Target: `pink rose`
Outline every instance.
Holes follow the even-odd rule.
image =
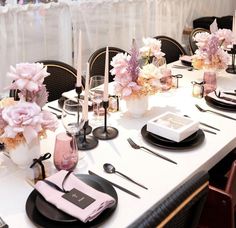
[[[54,131],[56,130],[58,126],[58,122],[57,117],[53,114],[45,110],[43,111],[42,112],[42,125],[43,129],[48,130]]]
[[[2,118],[6,121],[7,125],[4,129],[4,134],[1,136],[4,137],[14,138],[18,133],[22,133],[27,143],[30,143],[34,138],[38,137],[38,134],[42,129],[41,125],[42,121],[42,117],[40,114],[41,110],[39,106],[35,103],[31,103],[23,101],[19,101],[16,105],[7,107],[3,109],[2,114]]]
[[[19,63],[21,64],[16,64],[16,67],[11,66],[10,71],[7,75],[12,78],[14,82],[12,84],[9,89],[12,89],[27,90],[31,92],[35,92],[39,91],[43,82],[45,77],[49,75],[49,73],[47,73],[47,67],[44,67],[44,65],[40,63]]]

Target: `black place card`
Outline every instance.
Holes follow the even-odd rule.
[[[82,192],[77,189],[73,188],[72,190],[67,193],[66,193],[63,195],[62,196],[63,198],[76,205],[82,209],[84,209],[95,201],[95,199]]]

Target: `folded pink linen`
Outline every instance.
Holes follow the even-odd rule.
[[[79,190],[79,192],[83,195],[78,198],[78,203],[82,203],[82,208],[73,203],[62,197],[65,193],[56,189],[52,186],[43,181],[38,181],[35,186],[36,190],[45,198],[45,200],[51,203],[61,210],[85,223],[94,219],[98,216],[107,208],[112,207],[115,203],[115,199],[109,195],[99,191],[91,187],[82,181],[78,178],[72,173],[68,176],[64,182],[64,185],[62,186],[63,181],[68,171],[62,170],[45,179],[57,185],[60,189],[64,188],[67,192],[73,189]],[[89,199],[89,205],[85,202],[87,199],[87,195]],[[72,194],[73,198],[76,194]],[[81,202],[84,201],[85,205]],[[83,193],[86,194],[84,197]]]
[[[222,103],[233,105],[235,105],[236,107],[236,101],[235,103],[236,99],[236,96],[230,95],[223,93],[221,93],[221,97],[225,97],[226,99],[221,98],[217,97],[214,91],[210,93],[206,96],[208,96],[216,100],[221,102]],[[228,91],[231,92],[233,91]],[[229,100],[226,100],[227,99]],[[233,100],[230,100],[231,99]]]

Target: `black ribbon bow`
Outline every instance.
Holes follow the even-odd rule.
[[[42,161],[49,159],[51,156],[51,154],[49,153],[45,153],[45,154],[39,157],[40,158],[35,158],[34,157],[33,162],[30,167],[31,168],[32,168],[37,164],[39,164],[41,168],[42,176],[42,177],[44,180],[46,176],[45,173],[45,169],[44,165]]]

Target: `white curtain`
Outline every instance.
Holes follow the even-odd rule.
[[[77,57],[79,30],[82,30],[83,48],[82,52],[83,56],[83,70],[85,70],[85,64],[90,56],[96,49],[107,46],[114,46],[129,51],[131,46],[132,38],[136,39],[138,45],[142,46],[142,38],[149,36],[166,35],[171,37],[182,43],[183,41],[183,29],[187,26],[192,26],[192,21],[197,18],[205,16],[219,16],[232,15],[236,7],[236,0],[174,0],[79,0],[75,1],[67,0],[61,0],[60,3],[39,4],[22,6],[16,5],[8,5],[4,7],[0,7],[0,60],[1,64],[0,71],[0,92],[5,85],[9,82],[5,75],[10,66],[19,62],[30,61],[30,62],[45,59],[52,59],[64,61],[75,66],[77,65]],[[72,63],[72,52],[74,52],[74,60]]]
[[[5,76],[9,69],[10,65],[14,65],[20,62],[32,62],[47,59],[62,60],[72,65],[72,36],[70,10],[68,4],[62,3],[51,3],[49,4],[34,4],[21,6],[19,5],[8,5],[4,7],[0,7],[0,77],[1,81],[0,88],[0,92],[4,92],[4,88],[9,84],[11,79]]]
[[[137,43],[140,47],[142,41],[142,37],[162,35],[166,35],[171,37],[182,43],[183,39],[183,29],[187,26],[192,26],[192,21],[197,18],[204,16],[218,16],[233,15],[235,0],[228,0],[224,1],[220,0],[162,0],[79,0],[77,1],[69,2],[71,10],[72,20],[74,31],[73,35],[74,39],[75,60],[74,64],[76,64],[77,58],[78,31],[81,30],[83,35],[83,66],[89,57],[96,49],[107,46],[117,46],[129,52],[130,49],[132,38],[136,38]]]

